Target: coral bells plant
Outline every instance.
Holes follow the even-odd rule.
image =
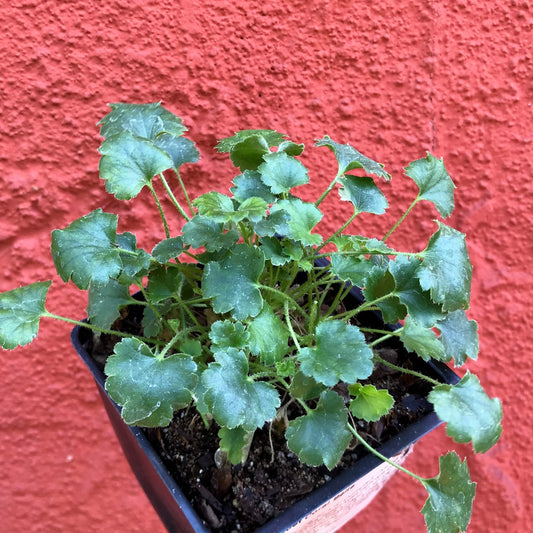
[[[126,424],[149,427],[168,426],[175,411],[194,406],[207,424],[219,424],[220,449],[234,465],[244,461],[255,431],[276,419],[285,419],[286,446],[305,464],[333,468],[354,441],[423,484],[429,497],[422,509],[429,532],[455,532],[468,528],[475,490],[465,462],[453,450],[440,458],[440,472],[434,478],[423,478],[384,457],[360,436],[358,421],[375,421],[387,414],[395,402],[389,392],[364,382],[378,363],[413,375],[431,386],[428,400],[456,443],[471,442],[475,452],[485,453],[500,437],[502,410],[499,400],[489,398],[475,375],[467,371],[457,385],[444,384],[418,370],[403,369],[380,356],[376,347],[393,336],[423,361],[438,360],[461,366],[478,355],[477,324],[467,318],[472,271],[463,234],[440,221],[423,251],[398,251],[387,242],[418,202],[431,202],[445,219],[454,208],[454,185],[442,161],[430,154],[407,165],[405,175],[416,183],[419,193],[402,216],[384,236],[371,235],[372,226],[349,235],[348,226],[360,213],[384,214],[389,204],[373,178],[391,179],[382,165],[327,136],[314,144],[329,149],[336,160],[330,184],[314,202],[304,201],[297,194],[309,180],[307,169],[298,158],[305,148],[273,130],[244,130],[220,141],[215,149],[228,154],[236,169],[228,194],[209,192],[191,200],[179,171],[182,165],[197,162],[199,154],[193,142],[184,137],[183,121],[158,104],[111,104],[111,112],[101,120],[100,174],[108,192],[121,200],[131,200],[147,187],[162,218],[164,237],[151,252],[138,248],[133,233],[117,233],[118,216],[99,209],[52,233],[52,257],[60,278],[88,292],[87,323],[49,313],[44,304],[51,281],[41,281],[0,294],[0,343],[5,350],[28,344],[37,334],[41,318],[53,318],[84,326],[97,334],[111,334],[120,338],[105,365],[107,393],[120,405]],[[322,202],[331,193],[353,206],[353,214],[333,234],[321,235],[315,228],[323,217]],[[180,234],[173,233],[154,185],[158,179],[184,222]],[[132,304],[145,308],[139,334],[120,330],[121,314]],[[367,328],[357,318],[365,311],[378,312],[395,327]],[[342,301],[354,286],[360,288],[364,297],[357,308],[347,309]],[[142,292],[141,300],[131,296],[134,290]]]

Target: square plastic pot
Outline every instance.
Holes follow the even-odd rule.
[[[93,375],[109,418],[132,470],[168,531],[174,533],[210,533],[209,529],[198,515],[178,485],[168,472],[161,459],[140,428],[126,425],[120,415],[120,408],[110,398],[105,390],[105,376],[83,345],[89,331],[78,326],[72,330],[71,340],[76,350]],[[355,516],[372,500],[397,469],[381,461],[371,453],[308,495],[278,516],[258,529],[256,533],[331,533]],[[414,443],[424,435],[436,428],[441,422],[434,412],[430,412],[381,446],[378,450],[384,455],[401,464],[412,450]],[[427,362],[433,376],[445,383],[456,384],[460,378],[444,364]],[[345,302],[349,308],[351,298],[354,304],[362,299],[355,289]],[[367,318],[383,327],[383,323],[379,315],[372,313]],[[386,326],[393,330],[395,326]]]

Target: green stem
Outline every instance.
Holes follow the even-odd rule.
[[[331,191],[336,183],[339,177],[340,176],[336,176],[334,180],[331,182],[327,188],[318,199],[315,203],[315,207],[318,207]]]
[[[285,317],[288,329],[292,339],[298,351],[302,350],[301,349],[296,333],[295,333],[291,323],[289,309],[288,302],[289,301],[285,300],[284,305],[285,313]]]
[[[374,354],[374,360],[390,368],[404,373],[409,374],[422,379],[431,383],[434,385],[442,385],[439,381],[433,379],[425,375],[415,371],[397,366],[385,360],[375,353]]]
[[[88,322],[79,321],[58,315],[46,311],[41,314],[41,317],[54,319],[72,324],[95,331],[102,334],[106,334],[128,338],[135,338],[140,340],[146,343],[157,344],[162,345],[163,343],[150,339],[140,336],[124,332],[102,328],[94,325]]]
[[[314,252],[318,252],[323,248],[330,242],[338,235],[344,231],[356,217],[359,213],[356,209],[352,216],[335,232],[318,248]]]
[[[370,452],[383,461],[413,478],[421,483],[424,483],[424,479],[403,467],[404,466],[399,465],[379,452],[371,446],[362,438],[354,427],[350,424],[347,425],[349,430],[363,446],[367,448]]]
[[[260,285],[261,290],[262,289],[267,290],[277,295],[283,299],[285,303],[290,301],[301,312],[303,316],[307,317],[308,315],[307,314],[297,302],[292,297],[285,293],[279,290],[273,288],[266,285]]]
[[[173,337],[165,346],[161,352],[156,356],[159,360],[163,360],[168,352],[174,345],[178,339],[182,336],[184,332],[180,330],[180,331],[176,332],[176,333]]]
[[[170,234],[168,225],[163,209],[156,192],[151,183],[146,184],[150,190],[158,208],[161,218],[163,222],[166,238],[170,238]]]
[[[190,218],[185,212],[179,203],[169,186],[162,172],[159,176],[162,182],[169,197],[176,208],[179,212],[185,219],[187,221],[191,220],[190,219]]]
[[[192,213],[194,214],[194,208],[191,201],[185,186],[178,171],[176,169],[175,172],[178,178],[180,185],[181,188],[184,194],[186,201],[191,212]]]
[[[386,234],[382,239],[382,241],[384,241],[392,234],[408,215],[418,202],[421,199],[418,195],[413,202],[402,216],[396,223]]]

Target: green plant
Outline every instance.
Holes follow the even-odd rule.
[[[29,343],[37,334],[41,318],[55,318],[121,337],[106,364],[106,390],[123,409],[122,416],[129,425],[167,426],[176,410],[193,404],[207,422],[213,418],[219,425],[220,446],[234,464],[243,461],[255,430],[273,419],[290,403],[299,405],[300,415],[289,421],[286,431],[287,446],[307,465],[334,467],[353,438],[390,464],[359,435],[354,417],[374,422],[387,413],[394,402],[387,391],[359,383],[370,375],[376,362],[393,367],[372,349],[387,339],[397,336],[407,349],[425,360],[453,361],[456,367],[478,356],[477,324],[467,318],[472,270],[463,234],[439,221],[424,251],[396,251],[385,242],[417,203],[431,201],[443,218],[450,215],[454,206],[454,185],[441,161],[430,154],[408,165],[404,173],[418,185],[419,193],[400,219],[383,238],[346,234],[347,226],[361,213],[383,214],[389,205],[371,175],[388,180],[391,176],[378,164],[351,147],[324,137],[315,146],[330,148],[339,166],[330,184],[313,204],[296,197],[293,189],[308,183],[308,171],[297,158],[304,148],[272,130],[244,130],[218,143],[218,152],[226,152],[241,173],[233,179],[230,196],[211,191],[191,201],[179,172],[180,165],[196,162],[200,155],[192,142],[184,137],[183,121],[157,104],[112,104],[112,111],[101,120],[100,175],[111,195],[127,201],[148,187],[162,218],[165,236],[150,253],[137,247],[133,233],[117,233],[117,215],[97,210],[52,233],[52,255],[59,276],[88,292],[88,324],[47,312],[45,301],[51,281],[34,283],[0,294],[0,343],[5,350]],[[417,371],[402,369],[432,384],[429,400],[456,442],[472,442],[475,452],[485,452],[500,438],[502,413],[500,401],[487,396],[476,377],[468,371],[457,385],[446,385]],[[429,531],[452,532],[467,529],[475,490],[466,465],[453,451],[440,458],[440,474],[427,480],[395,464],[426,487],[429,497],[422,510]],[[313,231],[323,216],[319,205],[334,190],[353,207],[353,216],[326,238]],[[122,308],[132,304],[144,306],[142,336],[114,329]],[[185,223],[179,236],[172,233],[153,183],[158,179]],[[369,329],[353,323],[361,312],[378,309],[387,323],[403,322],[399,329]],[[361,288],[366,300],[353,310],[341,305],[352,284]],[[338,383],[347,383],[350,401],[338,394]],[[140,303],[129,295],[133,286],[145,297]],[[173,181],[183,201],[179,202],[169,181]],[[347,174],[360,168],[366,176]]]

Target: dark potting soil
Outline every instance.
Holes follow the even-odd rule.
[[[213,532],[251,532],[275,517],[316,488],[324,484],[369,452],[354,439],[337,466],[331,472],[325,467],[311,467],[301,463],[287,447],[284,435],[284,424],[267,424],[255,432],[246,464],[233,466],[217,454],[219,426],[213,421],[208,428],[194,408],[177,411],[170,425],[166,428],[144,429],[147,436],[174,478],[199,515]],[[377,363],[373,374],[361,384],[371,383],[379,389],[387,389],[396,401],[391,411],[377,422],[356,421],[358,432],[374,447],[378,447],[433,409],[426,398],[431,388],[425,381]],[[375,351],[384,359],[396,365],[417,370],[423,362],[418,358],[408,353],[392,338]],[[100,339],[87,338],[86,349],[103,369],[105,362],[119,338],[102,335]],[[139,321],[125,312],[119,326],[121,330],[139,334]],[[295,403],[287,413],[290,420],[303,414]],[[349,396],[346,387],[338,386],[335,390],[349,402]],[[429,375],[428,368],[424,367],[424,372]]]

